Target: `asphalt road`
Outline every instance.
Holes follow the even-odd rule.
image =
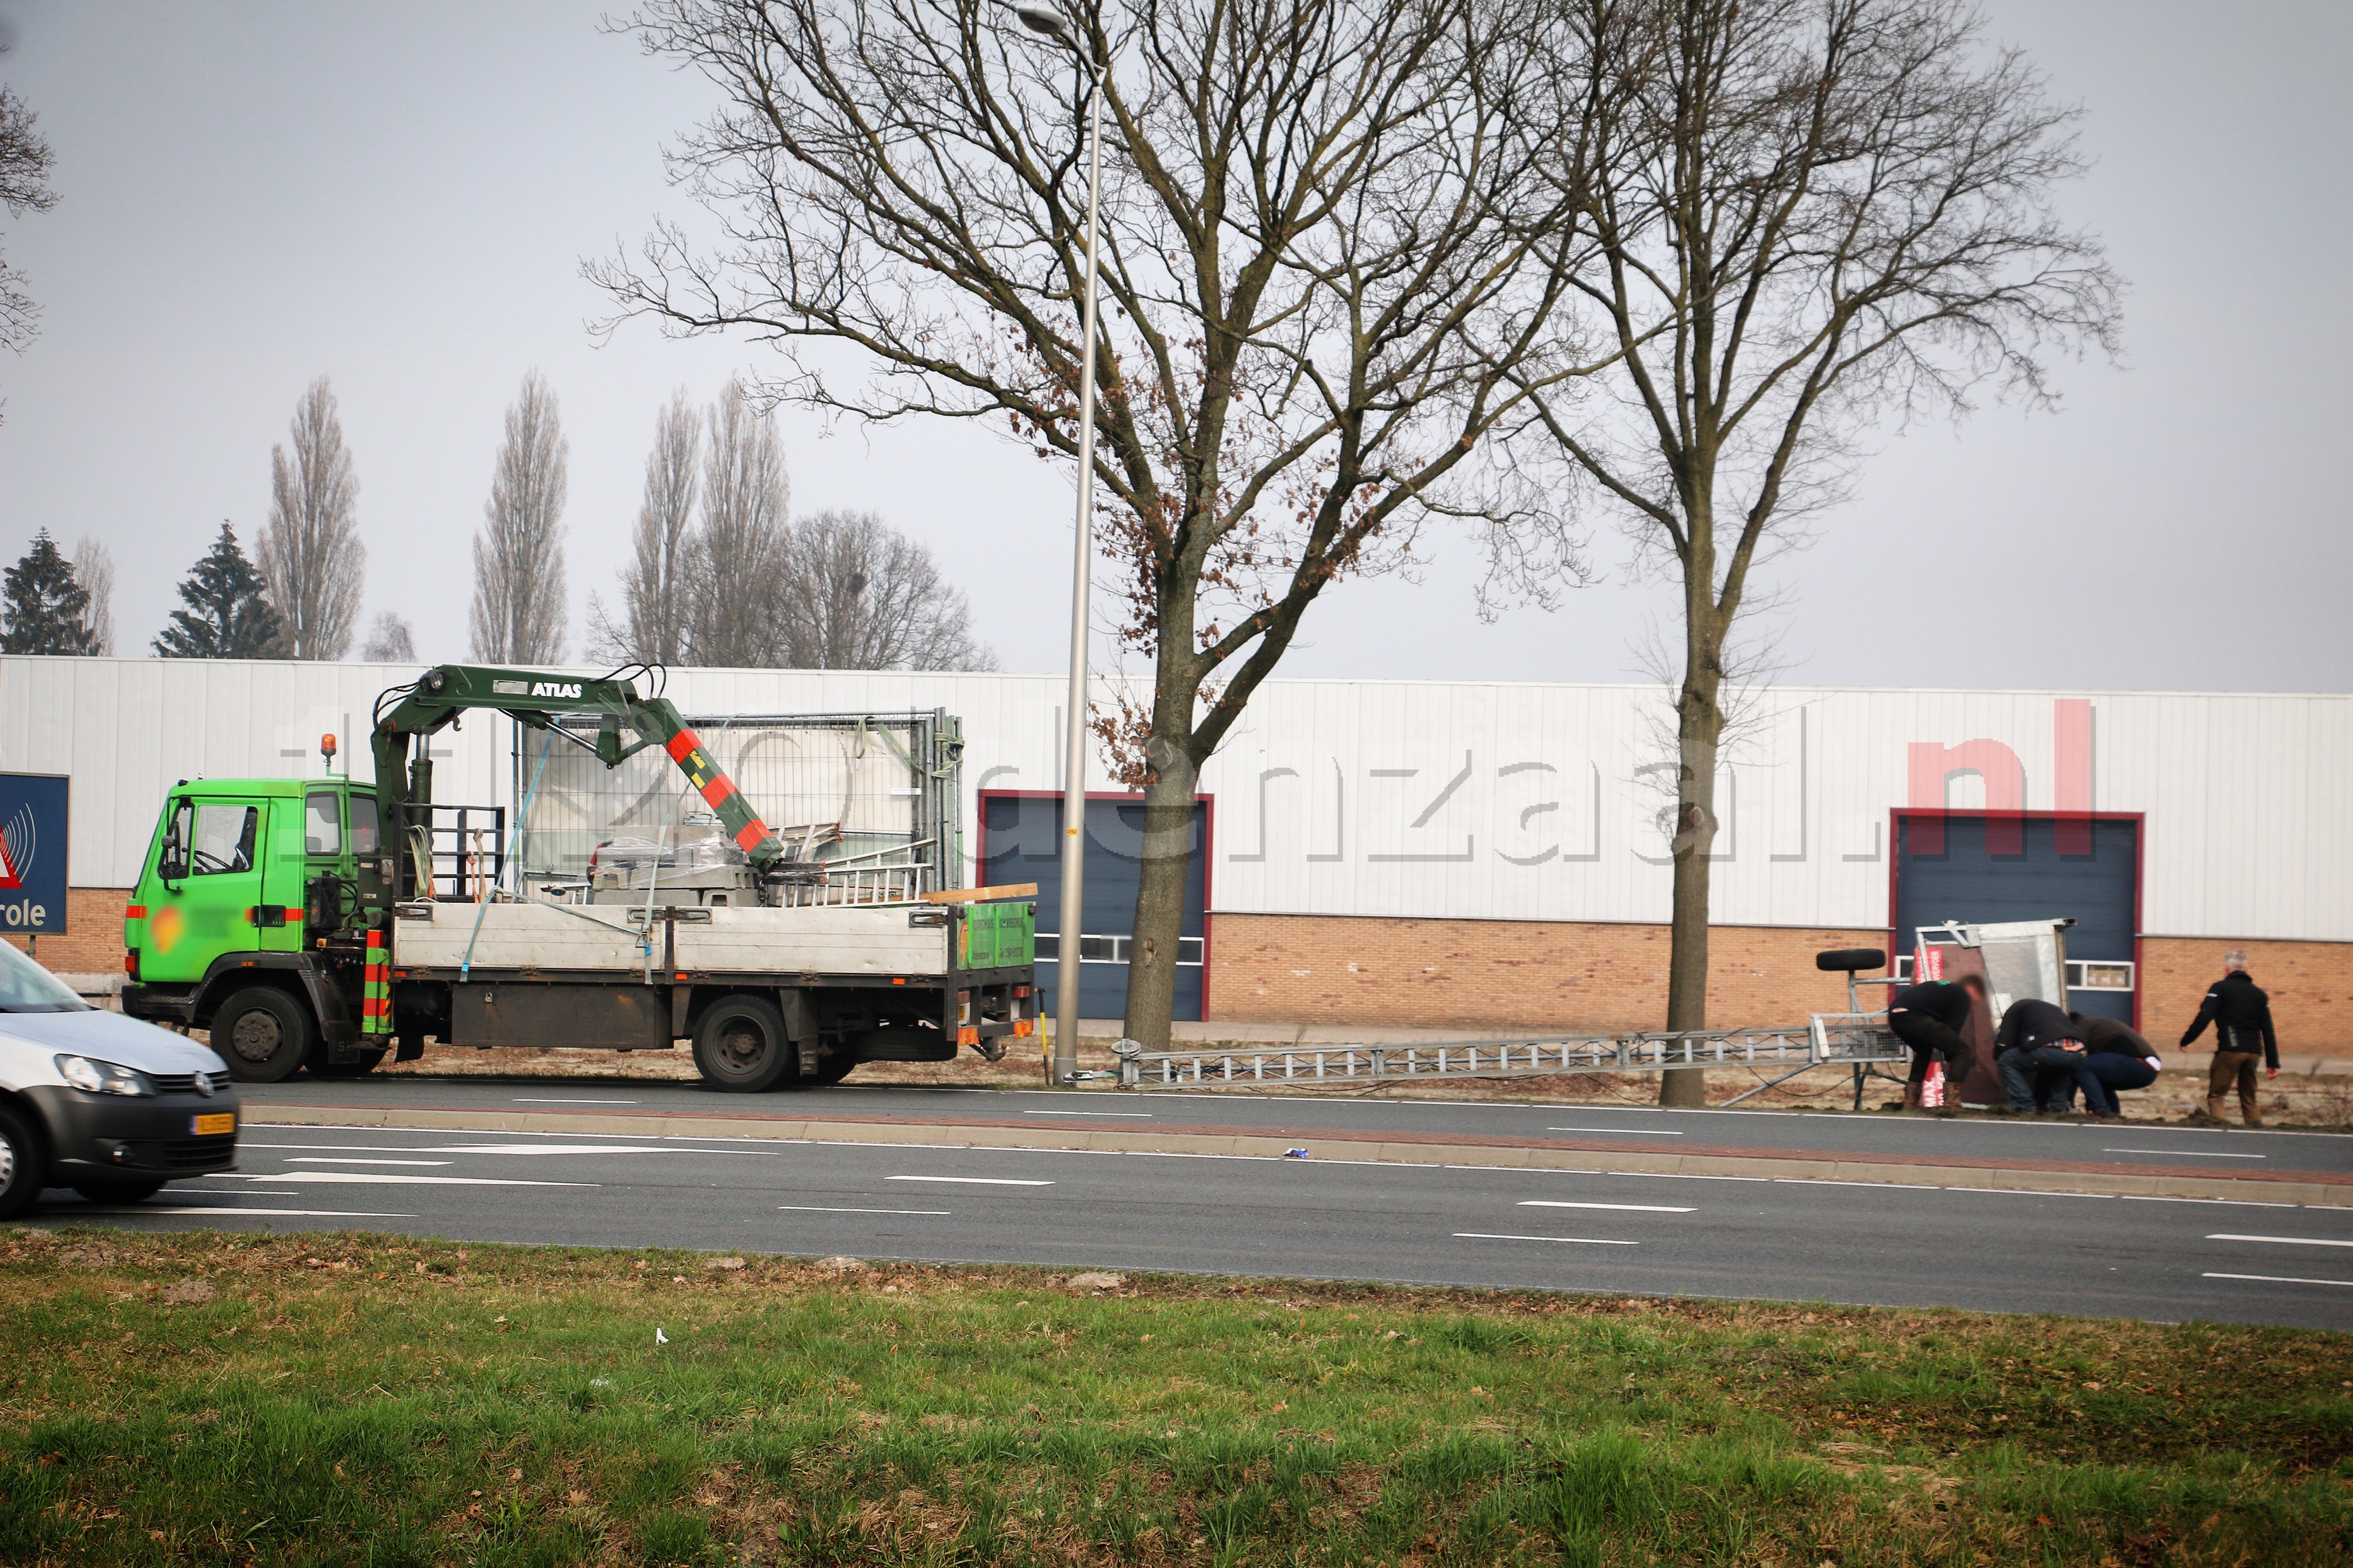
[[[35,1222],[95,1221],[139,1228],[370,1229],[470,1240],[977,1262],[1963,1308],[2353,1329],[2353,1211],[2267,1204],[2067,1195],[1749,1178],[1633,1175],[1171,1154],[257,1125],[246,1133],[237,1173],[178,1183],[143,1206],[102,1208],[51,1193]],[[683,1091],[511,1083],[461,1086],[465,1094],[614,1101]],[[1915,1123],[1909,1137],[2152,1137],[2149,1131]],[[1506,1108],[1317,1104],[1318,1115],[1503,1116]],[[1252,1108],[1190,1099],[1106,1101],[1103,1108],[1198,1119],[1214,1107],[1239,1117]],[[1695,1131],[1706,1113],[1623,1112],[1662,1131]],[[317,1085],[321,1099],[348,1103],[395,1085]],[[2291,1135],[2202,1134],[2219,1143],[2302,1147]],[[1603,1113],[1585,1108],[1508,1109],[1578,1123]],[[1076,1109],[1041,1091],[1030,1103],[1017,1109]],[[400,1100],[441,1086],[398,1085]]]
[[[749,1095],[714,1091],[698,1082],[469,1078],[322,1080],[301,1079],[241,1090],[252,1103],[546,1112],[572,1110],[805,1118],[1091,1125],[1143,1131],[1176,1126],[1293,1138],[1313,1150],[1317,1131],[1509,1138],[1572,1143],[1610,1140],[1683,1152],[1767,1150],[1910,1158],[2163,1165],[2201,1174],[2304,1172],[2353,1173],[2353,1135],[1969,1117],[1950,1119],[1744,1110],[1675,1111],[1641,1108],[1429,1100],[1359,1094],[1022,1090],[844,1085],[823,1089]]]

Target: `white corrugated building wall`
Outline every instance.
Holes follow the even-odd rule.
[[[1638,1024],[1662,963],[1670,886],[1658,816],[1672,756],[1664,693],[1651,686],[1351,680],[1270,681],[1200,782],[1212,799],[1210,1016],[1409,1022],[1504,1022],[1514,1006],[1549,1009],[1513,1023]],[[1779,979],[1808,985],[1799,949],[1822,933],[1886,931],[1896,807],[2000,805],[2001,781],[1959,771],[1936,802],[1913,799],[1913,748],[1991,741],[2015,758],[2029,814],[2071,805],[2143,816],[2137,892],[2145,994],[2178,966],[2185,985],[2222,943],[2266,943],[2271,985],[2291,1013],[2348,1000],[2339,944],[2353,942],[2352,699],[2343,695],[1896,690],[1775,687],[1750,694],[1747,721],[1722,759],[1713,907],[1725,1006],[1743,994],[1739,963],[1773,970],[1757,1002],[1783,1006]],[[315,775],[320,735],[332,731],[363,775],[370,710],[378,693],[420,666],[0,658],[0,771],[69,774],[75,921],[74,950],[100,934],[99,910],[133,883],[164,791],[183,776]],[[690,715],[945,709],[963,720],[965,832],[976,851],[981,791],[1057,791],[1063,680],[1055,676],[678,669],[667,692]],[[483,715],[433,738],[438,799],[512,805],[512,721]],[[2088,701],[2088,794],[2063,800],[2061,707]]]

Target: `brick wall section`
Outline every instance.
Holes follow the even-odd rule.
[[[1536,1027],[1570,1032],[1662,1028],[1670,942],[1666,926],[1220,914],[1215,916],[1209,1006],[1215,1019],[1236,1022],[1349,1023],[1425,1027]],[[1814,969],[1814,953],[1826,948],[1883,947],[1884,931],[1719,926],[1711,935],[1710,1018],[1726,1024],[1783,1025],[1846,1005],[1842,979]],[[1867,987],[1866,1005],[1884,988]]]
[[[69,887],[67,933],[42,935],[33,950],[45,966],[57,973],[80,974],[121,973],[123,965],[122,915],[132,889]],[[18,934],[5,939],[22,951],[27,947],[27,939]]]
[[[1224,914],[1215,916],[1209,989],[1212,1018],[1230,1022],[1386,1025],[1409,1027],[1543,1028],[1574,1032],[1662,1028],[1670,935],[1664,926]],[[2142,1027],[2161,1047],[2177,1041],[2232,948],[2244,948],[2254,978],[2270,994],[2284,1050],[2331,1054],[2353,1045],[2353,943],[2149,938],[2142,945]],[[1710,1022],[1778,1026],[1845,1005],[1841,981],[1813,968],[1815,952],[1838,947],[1884,947],[1885,931],[1717,926],[1711,936]],[[1865,987],[1866,1005],[1884,995],[1884,987]]]
[[[2339,1054],[2353,1042],[2353,943],[2146,938],[2142,943],[2142,1030],[2158,1047],[2170,1049],[2192,1020],[2206,991],[2223,973],[2222,954],[2235,948],[2246,952],[2250,974],[2270,997],[2274,1024],[2284,1052]],[[2211,1027],[2199,1044],[2211,1049]]]

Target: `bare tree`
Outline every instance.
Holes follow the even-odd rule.
[[[35,129],[37,118],[11,89],[0,86],[0,202],[12,218],[51,208],[57,198],[48,183],[54,156],[48,143]],[[38,308],[32,298],[23,274],[0,258],[0,344],[20,353],[37,331]]]
[[[505,417],[505,438],[495,465],[483,528],[474,542],[475,588],[470,608],[471,657],[488,662],[511,665],[547,664],[562,659],[567,639],[563,516],[568,484],[568,442],[562,432],[556,399],[540,372],[529,373]]]
[[[787,542],[788,479],[782,447],[772,418],[756,407],[747,386],[733,378],[707,415],[711,437],[702,488],[702,521],[695,542],[688,637],[690,662],[706,667],[772,667],[780,663],[776,608]]]
[[[976,670],[995,668],[995,657],[973,636],[969,606],[963,594],[945,580],[928,549],[891,529],[874,513],[826,510],[797,523],[788,546],[778,607],[784,662],[789,668]]]
[[[343,443],[335,400],[328,377],[322,375],[303,395],[290,427],[293,452],[273,446],[271,511],[258,548],[259,564],[281,626],[285,658],[308,660],[340,659],[350,647],[361,599],[366,549],[356,533],[355,505],[358,488],[352,459]]]
[[[75,578],[89,597],[82,622],[90,635],[90,650],[92,655],[111,657],[115,653],[116,630],[111,599],[116,572],[110,552],[101,542],[86,535],[78,542],[73,560]]]
[[[405,619],[395,612],[387,610],[378,613],[370,625],[361,655],[363,660],[375,663],[396,662],[401,663],[415,662],[417,658],[412,628]]]
[[[591,623],[598,657],[676,666],[686,661],[696,600],[694,510],[698,487],[702,423],[682,386],[658,418],[654,445],[647,459],[644,494],[635,532],[632,560],[620,571],[624,618],[615,626],[600,604],[592,598]]]
[[[1546,326],[1558,292],[1559,199],[1532,182],[1538,150],[1579,144],[1558,105],[1521,97],[1555,39],[1549,5],[1430,0],[1081,0],[1070,12],[1084,58],[1106,61],[1103,294],[1094,363],[1101,422],[1092,461],[1124,608],[1119,636],[1154,664],[1150,710],[1131,715],[1147,817],[1126,1015],[1130,1035],[1154,1044],[1168,1036],[1197,773],[1290,647],[1307,608],[1333,581],[1396,564],[1430,514],[1500,521],[1547,502],[1493,458],[1532,393],[1580,369]],[[1078,460],[1085,195],[1078,106],[1091,83],[987,0],[651,0],[634,19],[648,50],[701,68],[727,101],[672,154],[672,175],[722,216],[730,243],[708,251],[665,226],[641,254],[590,267],[623,314],[649,313],[676,333],[740,329],[782,348],[789,368],[764,392],[828,412],[885,421],[912,414],[1000,421],[1044,458]],[[862,385],[841,380],[833,345],[849,344],[876,374]]]
[[[2081,172],[2067,110],[2048,101],[2041,78],[2017,50],[1990,48],[1967,0],[1575,0],[1599,47],[1567,58],[1562,95],[1608,102],[1607,155],[1585,163],[1577,198],[1600,251],[1600,266],[1577,279],[1577,323],[1617,349],[1609,397],[1584,408],[1536,398],[1549,437],[1629,521],[1680,587],[1669,1030],[1704,1027],[1710,862],[1727,697],[1725,644],[1750,595],[1750,573],[1806,514],[1838,498],[1862,441],[1874,426],[1932,412],[1958,416],[1983,392],[2049,403],[2046,355],[2116,343],[2118,285],[2095,238],[2061,225],[2051,206],[2054,187]],[[1664,1074],[1662,1103],[1701,1104],[1704,1075],[1695,1070]]]

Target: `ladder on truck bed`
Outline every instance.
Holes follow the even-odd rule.
[[[1819,1067],[1846,1067],[1853,1069],[1856,1108],[1860,1109],[1865,1077],[1876,1066],[1910,1062],[1910,1051],[1888,1030],[1884,1014],[1845,1013],[1815,1016],[1803,1026],[1453,1041],[1427,1045],[1294,1046],[1147,1052],[1126,1039],[1114,1046],[1122,1088],[1184,1089],[1245,1083],[1308,1087],[1546,1077],[1574,1073],[1647,1073],[1686,1068],[1745,1068],[1780,1071],[1725,1103],[1732,1104]]]

